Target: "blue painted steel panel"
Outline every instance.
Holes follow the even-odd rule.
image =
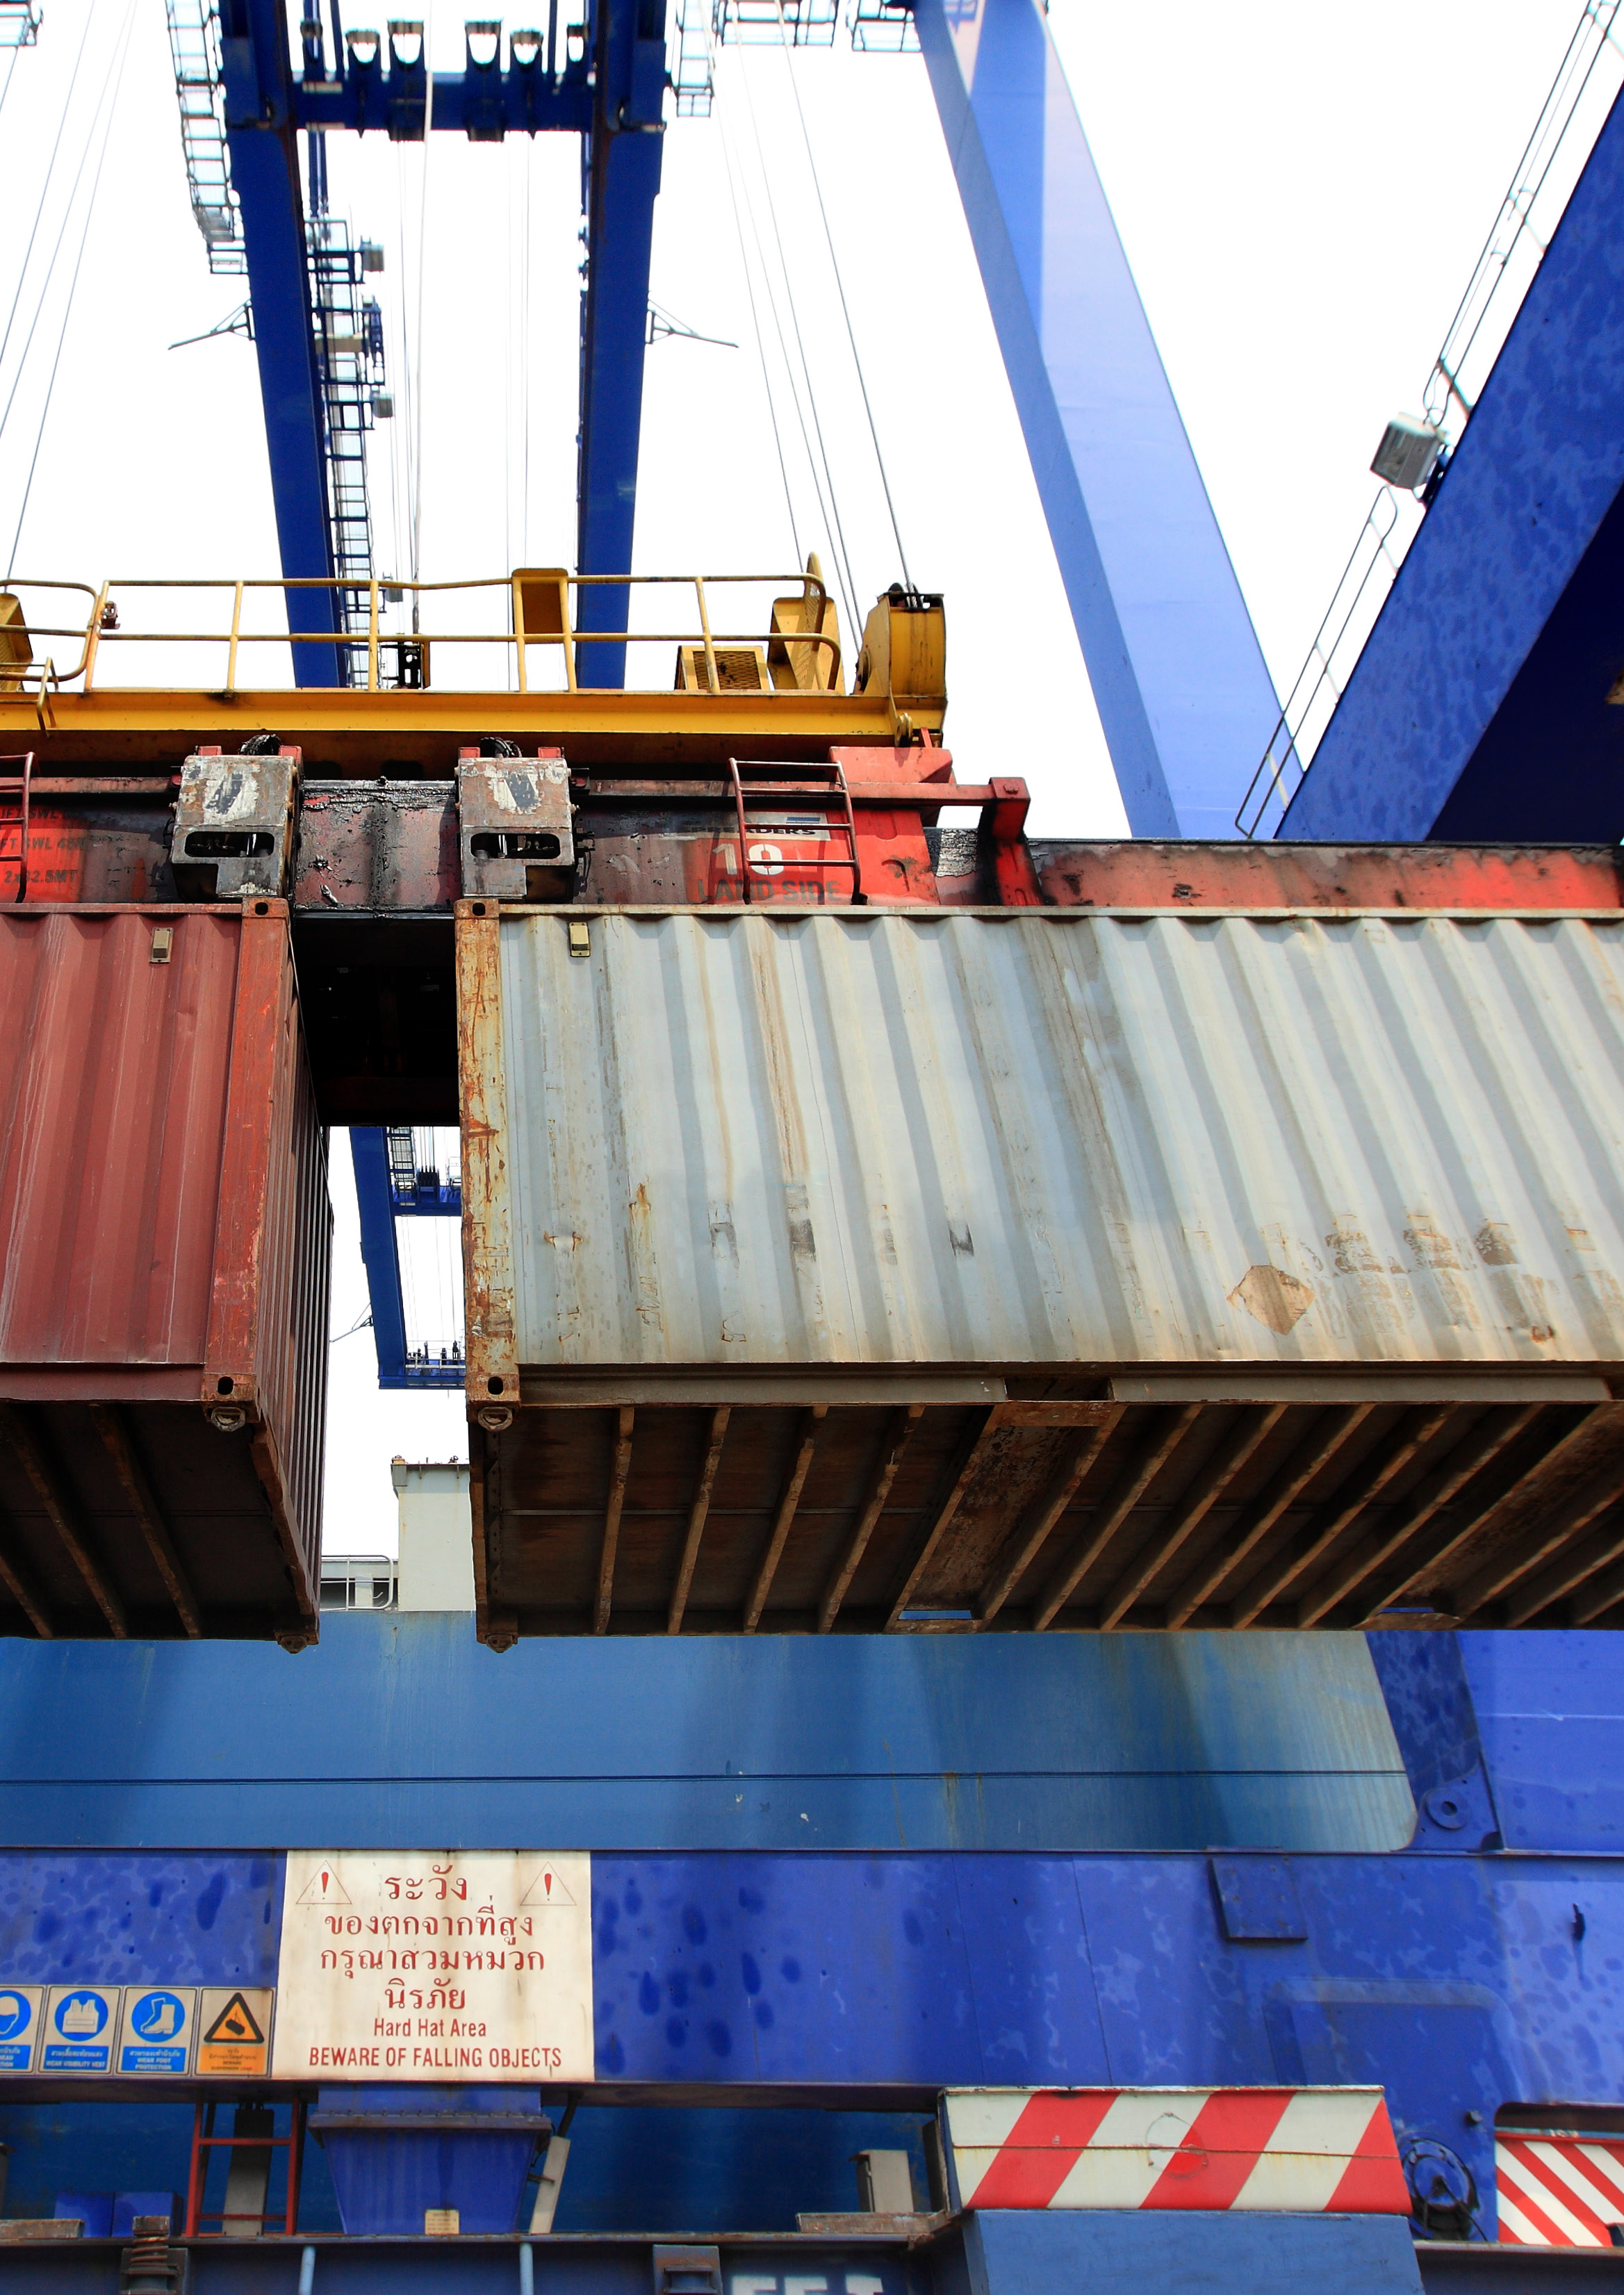
[[[1032,0],[917,0],[915,20],[1041,497],[1132,831],[1144,837],[1233,837],[1236,804],[1277,721],[1277,698],[1123,253],[1044,14]]]
[[[1089,2295],[1142,2295],[1150,2288],[1173,2295],[1298,2295],[1310,2285],[1320,2295],[1419,2295],[1421,2281],[1408,2225],[1396,2217],[1255,2215],[1196,2211],[1073,2211],[990,2210],[967,2218],[965,2241],[972,2295],[1057,2295],[1061,2289],[1087,2289]]]
[[[460,2231],[467,2235],[504,2234],[518,2228],[520,2203],[542,2128],[534,2093],[446,2088],[409,2092],[420,2105],[444,2098],[444,2111],[453,2111],[472,2096],[483,2097],[486,2114],[516,2119],[530,2105],[533,2125],[525,2128],[437,2128],[421,2123],[430,2113],[420,2112],[415,2126],[388,2125],[385,2114],[363,2119],[357,2097],[335,2090],[322,2090],[310,2122],[327,2155],[344,2231],[353,2236],[421,2235],[429,2209],[456,2209]]]
[[[325,1614],[321,1644],[293,1660],[271,1646],[0,1644],[0,1836],[11,1842],[383,1847],[427,1839],[460,1846],[1068,1849],[1399,1848],[1410,1835],[1413,1805],[1362,1636],[1276,1634],[532,1641],[500,1657],[477,1645],[467,1615]]]
[[[24,1983],[89,1982],[273,1985],[282,1909],[282,1859],[277,1857],[209,1853],[147,1854],[0,1855],[0,1968],[7,1981]]]
[[[1494,1785],[1499,1823],[1509,1848],[1610,1852],[1624,1850],[1624,1655],[1616,1655],[1611,1638],[1585,1633],[1468,1634],[1458,1637],[1465,1671]]]
[[[1290,838],[1615,841],[1624,833],[1624,712],[1606,698],[1624,670],[1624,628],[1616,604],[1624,584],[1624,245],[1616,225],[1624,197],[1624,98],[1604,126],[1451,463],[1279,833]]]
[[[318,2295],[519,2295],[518,2242],[510,2239],[449,2242],[420,2235],[412,2240],[340,2241],[317,2246],[314,2288]],[[788,2242],[747,2246],[722,2242],[723,2285],[746,2295],[959,2295],[962,2282],[936,2280],[927,2262],[894,2246],[819,2244],[811,2249]],[[188,2295],[296,2295],[304,2250],[300,2241],[218,2239],[187,2250]],[[536,2252],[535,2276],[551,2295],[649,2295],[653,2283],[649,2239],[644,2236],[622,2242],[546,2241]],[[12,2295],[117,2295],[119,2251],[114,2247],[61,2242],[0,2246],[0,2281]]]
[[[498,140],[508,133],[585,132],[591,127],[592,99],[583,72],[575,78],[555,82],[540,67],[486,74],[434,73],[433,131],[469,134],[475,126],[481,130],[477,141]],[[357,71],[350,68],[341,81],[295,82],[291,108],[300,129],[383,129],[388,126],[388,93],[387,74]]]
[[[1308,1856],[1288,1860],[1302,1913],[1302,1938],[1237,1942],[1228,1934],[1207,1858],[783,1853],[601,1855],[594,1860],[594,1981],[599,2079],[685,2092],[819,2087],[849,2110],[864,2088],[917,2091],[992,2081],[1201,2085],[1381,2081],[1399,2134],[1449,2144],[1493,2193],[1492,2119],[1502,2103],[1624,2102],[1624,1858],[1486,1855]],[[0,1858],[0,1900],[11,1907],[0,1972],[45,1982],[61,1977],[270,1981],[282,1860],[12,1851]],[[162,2182],[161,2163],[143,2157],[130,2179]]]

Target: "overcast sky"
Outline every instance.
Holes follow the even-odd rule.
[[[1574,0],[1486,0],[1421,16],[1400,1],[1231,0],[1229,7],[1055,0],[1050,22],[1171,380],[1277,686],[1290,686],[1370,501],[1369,460],[1389,413],[1415,403],[1576,20]],[[49,0],[38,47],[20,55],[0,119],[12,322],[0,358],[0,549],[22,522],[18,572],[96,582],[108,574],[272,574],[277,564],[253,349],[237,336],[169,351],[229,314],[247,282],[212,277],[188,208],[163,12],[155,0]],[[950,741],[966,778],[1024,773],[1044,831],[1115,834],[1122,816],[919,59],[853,54],[842,39],[794,62],[911,574],[948,599]],[[573,138],[475,147],[446,135],[422,148],[331,139],[332,203],[387,250],[381,281],[398,419],[377,432],[371,481],[379,570],[407,566],[406,472],[420,422],[421,573],[446,578],[574,559],[579,162]],[[713,118],[671,124],[654,240],[653,297],[692,328],[740,347],[663,339],[648,355],[638,523],[639,570],[787,569],[795,546],[828,548],[792,404],[776,389],[793,506],[787,509],[739,245],[749,248],[770,368],[778,364],[768,279],[786,334],[799,323],[856,586],[865,604],[900,572],[780,53],[725,52]],[[327,1543],[335,1551],[394,1548],[388,1458],[463,1454],[461,1399],[379,1396],[364,1333],[334,1346]],[[334,1134],[337,1332],[364,1306],[345,1138]],[[454,1311],[453,1230],[441,1228],[412,1279],[426,1318]],[[15,286],[77,59],[79,71],[22,292]],[[440,68],[461,67],[462,10],[441,10],[432,33]],[[97,195],[94,109],[104,92],[112,116]]]

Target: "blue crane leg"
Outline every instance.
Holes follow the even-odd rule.
[[[1624,709],[1607,698],[1624,674],[1624,249],[1617,222],[1624,202],[1624,97],[1604,127],[1442,481],[1278,834],[1289,837],[1617,843],[1624,832]]]
[[[914,17],[1018,414],[1131,829],[1138,836],[1232,837],[1236,806],[1277,721],[1274,689],[1114,224],[1058,57],[1035,0],[983,0],[949,12],[942,0],[918,0]]]
[[[361,1231],[362,1254],[366,1270],[377,1356],[379,1385],[383,1388],[406,1387],[404,1307],[385,1130],[378,1127],[351,1127],[350,1139]]]
[[[588,272],[582,314],[577,566],[583,575],[629,574],[632,565],[654,203],[659,189],[663,141],[660,127],[665,78],[665,0],[600,0],[597,110],[584,159]],[[624,630],[627,626],[628,591],[606,584],[579,591],[575,625],[584,631]],[[624,683],[624,645],[592,643],[576,647],[576,678],[584,686],[613,689]]]
[[[283,579],[331,580],[332,567],[322,414],[312,321],[297,135],[290,117],[290,76],[279,0],[228,0],[221,16],[231,176],[241,207],[280,555]],[[323,634],[337,629],[338,600],[331,590],[287,592],[290,632]],[[341,683],[339,649],[313,644],[292,647],[294,678],[300,686],[330,687]],[[245,680],[252,682],[252,654]]]

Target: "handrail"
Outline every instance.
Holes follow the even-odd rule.
[[[78,647],[71,666],[47,673],[52,689],[128,690],[105,673],[114,648],[217,646],[224,650],[224,690],[236,690],[243,654],[262,647],[330,649],[365,662],[367,691],[387,689],[388,658],[401,648],[425,666],[430,648],[500,648],[510,690],[532,691],[531,649],[559,648],[567,691],[577,689],[577,649],[584,646],[679,646],[701,655],[710,693],[721,690],[720,649],[746,648],[759,654],[765,696],[781,689],[777,676],[788,645],[804,649],[799,660],[817,659],[825,690],[837,690],[843,662],[841,639],[824,629],[829,594],[820,576],[807,573],[582,575],[551,569],[520,569],[518,573],[436,582],[375,577],[363,583],[312,577],[157,576],[110,577],[98,585],[17,576],[4,592],[23,607],[82,596],[86,617],[17,620],[10,625],[17,642],[27,641],[0,683],[0,706],[18,696],[40,666],[39,641],[65,640]],[[634,591],[686,587],[697,600],[698,627],[581,629],[569,594],[597,587]],[[775,590],[774,606],[791,599],[800,609],[803,627],[779,628],[770,604],[760,625],[749,615],[738,628],[716,626],[711,592],[728,589]],[[202,625],[142,625],[140,604],[157,592],[225,594],[230,612]],[[283,620],[309,621],[308,611],[293,614],[293,593],[322,592],[332,600],[331,628],[247,627],[257,601],[280,596]],[[500,624],[458,628],[445,612],[423,625],[423,601],[495,592],[503,600]],[[555,579],[563,592],[562,628],[536,632],[525,627],[521,576]],[[403,627],[383,626],[388,609],[398,612]],[[788,687],[805,690],[792,662]],[[450,690],[492,690],[487,683]]]

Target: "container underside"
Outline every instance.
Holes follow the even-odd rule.
[[[102,1393],[129,1390],[135,1400],[0,1401],[0,1633],[57,1638],[316,1638],[314,1608],[302,1608],[266,1483],[279,1479],[265,1450],[270,1437],[249,1425],[224,1433],[209,1425],[197,1401],[152,1400],[136,1393],[139,1371],[103,1373]],[[0,1395],[76,1376],[8,1368],[0,1374]],[[160,1373],[165,1381],[185,1380],[195,1397],[202,1371]]]
[[[1414,1381],[1397,1401],[1391,1382],[1327,1381],[1314,1400],[1230,1401],[1119,1399],[1129,1382],[1010,1379],[1006,1401],[920,1401],[867,1381],[862,1400],[621,1401],[518,1409],[507,1428],[469,1427],[481,1634],[500,1644],[520,1633],[1290,1628],[1432,1625],[1612,1626],[1624,1617],[1624,1403],[1534,1399],[1538,1385],[1486,1402]]]

